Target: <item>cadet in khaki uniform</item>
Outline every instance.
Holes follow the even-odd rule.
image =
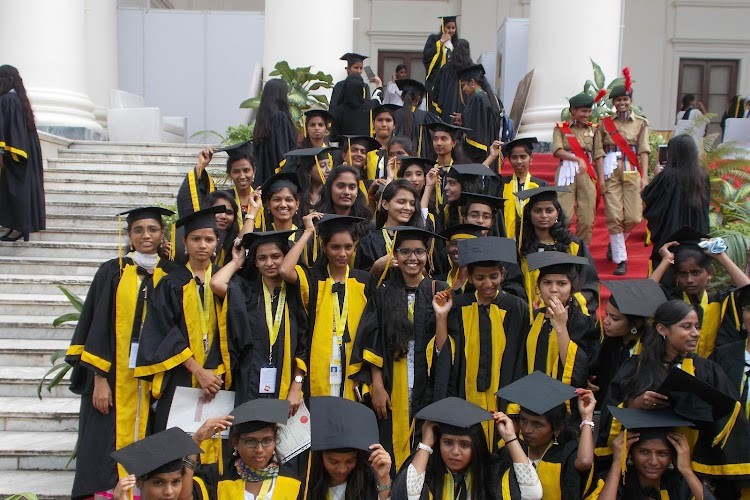
[[[605,159],[598,164],[598,176],[599,188],[604,197],[606,222],[610,236],[611,260],[617,264],[614,275],[624,275],[627,271],[627,252],[625,243],[631,231],[642,219],[642,204],[639,191],[648,183],[648,166],[650,150],[648,125],[645,119],[631,112],[632,96],[629,74],[626,67],[625,85],[614,86],[610,94],[616,109],[616,116],[604,118],[600,124],[603,146],[606,153]],[[637,160],[637,166],[632,160]]]
[[[575,211],[577,215],[577,236],[587,244],[591,243],[595,213],[597,193],[594,165],[600,164],[605,155],[600,131],[590,120],[594,98],[586,93],[580,93],[570,99],[571,121],[558,123],[553,132],[552,150],[555,157],[560,159],[561,163],[556,176],[556,185],[570,187],[570,193],[559,193],[559,201],[566,216],[571,223]]]

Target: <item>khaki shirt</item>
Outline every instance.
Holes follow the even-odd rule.
[[[602,135],[599,129],[594,124],[590,124],[584,125],[570,124],[571,130],[576,136],[583,149],[591,154],[594,160],[601,158],[605,156],[602,140]],[[553,153],[560,149],[572,152],[570,145],[559,127],[555,126],[553,133],[552,150]]]
[[[649,141],[649,133],[647,120],[630,112],[629,118],[623,121],[617,116],[613,117],[613,121],[615,125],[630,146],[636,146],[636,154],[647,153],[651,153]],[[608,148],[616,145],[604,127],[600,122],[600,126],[604,147]]]

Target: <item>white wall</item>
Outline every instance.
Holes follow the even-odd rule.
[[[248,95],[252,71],[256,62],[263,63],[263,14],[256,12],[151,10],[120,8],[118,12],[118,45],[119,83],[120,89],[144,96],[147,105],[160,107],[163,115],[187,117],[189,136],[200,130],[215,130],[223,134],[227,126],[238,124],[240,119],[239,105]]]

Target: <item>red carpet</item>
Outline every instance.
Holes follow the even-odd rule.
[[[592,241],[589,248],[595,260],[600,280],[646,278],[648,275],[648,262],[651,252],[651,248],[644,245],[646,234],[646,225],[645,220],[632,231],[627,241],[628,261],[628,273],[623,277],[613,276],[612,273],[617,266],[605,258],[609,241],[609,235],[605,223],[603,199],[597,208],[597,210]],[[533,157],[533,161],[530,173],[554,185],[555,174],[559,161],[550,154],[536,153]],[[503,165],[502,170],[503,175],[511,175],[512,171],[510,164],[506,161]],[[602,303],[604,303],[609,294],[605,287],[601,287]],[[574,224],[570,229],[575,232]]]

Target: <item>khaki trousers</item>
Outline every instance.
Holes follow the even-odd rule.
[[[605,181],[607,191],[604,195],[606,224],[610,234],[628,233],[642,221],[642,203],[640,195],[640,173],[636,170],[624,171],[621,166],[612,172],[611,178]]]
[[[588,245],[591,241],[592,237],[596,206],[596,186],[593,180],[589,176],[587,172],[576,174],[575,181],[568,187],[571,193],[559,193],[558,198],[569,226],[573,221],[574,215],[577,215],[576,235]]]

